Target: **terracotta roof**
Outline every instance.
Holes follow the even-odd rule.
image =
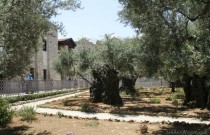
[[[76,44],[72,38],[66,38],[64,39],[58,39],[58,45],[66,45],[70,48],[75,48],[76,46]]]

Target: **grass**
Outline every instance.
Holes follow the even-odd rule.
[[[65,98],[65,99],[62,100],[61,104],[64,106],[68,106],[68,104],[69,100]]]
[[[85,123],[85,126],[92,127],[96,127],[100,124],[99,123],[98,121],[89,121]]]
[[[147,97],[151,98],[155,98],[155,95],[153,94],[149,94],[149,96]]]
[[[165,99],[165,100],[170,101],[172,101],[172,97],[171,96],[167,96]]]
[[[21,109],[18,113],[20,117],[21,115],[22,119],[22,120],[26,121],[30,121],[31,122],[33,120],[35,120],[36,114],[36,112],[34,108],[32,107],[25,106],[22,108]]]
[[[90,112],[90,102],[88,100],[84,102],[80,105],[82,113],[83,112]]]
[[[152,98],[151,101],[151,103],[156,104],[160,104],[161,102],[161,100],[160,99],[155,97],[156,98]]]
[[[173,100],[172,98],[172,103],[177,106],[179,104],[178,99],[174,98]]]

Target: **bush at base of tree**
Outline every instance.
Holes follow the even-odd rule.
[[[4,99],[0,98],[0,126],[4,126],[11,122],[13,115],[13,111],[11,111],[9,106],[8,101],[7,103]]]

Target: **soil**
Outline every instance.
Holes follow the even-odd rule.
[[[152,134],[161,135],[165,134],[168,135],[176,134],[177,135],[186,134],[205,133],[208,127],[207,125],[190,124],[182,123],[165,124],[167,123],[141,123],[123,122],[119,122],[99,120],[79,119],[62,117],[60,118],[57,116],[46,116],[38,114],[36,117],[37,119],[36,120],[31,122],[21,121],[20,117],[17,117],[13,118],[13,122],[6,127],[2,128],[0,128],[0,135],[73,135],[72,132],[75,135],[141,135],[141,128],[145,127],[149,129],[148,130],[144,129],[148,133],[144,133],[150,135]]]
[[[77,111],[81,111],[85,103],[86,105],[86,109],[85,111],[89,112],[104,113],[108,113],[129,114],[134,114],[138,115],[140,114],[144,115],[163,116],[183,117],[187,117],[191,118],[193,117],[206,119],[210,119],[210,111],[206,109],[191,109],[185,106],[182,106],[183,100],[182,98],[176,100],[178,100],[178,104],[177,105],[173,104],[173,101],[169,101],[165,98],[171,96],[170,90],[169,88],[159,89],[155,90],[151,88],[149,89],[139,91],[137,95],[135,96],[131,96],[124,94],[126,93],[121,93],[124,105],[122,106],[112,106],[101,103],[91,103],[89,97],[89,93],[83,94],[79,96],[67,98],[62,100],[55,101],[42,105],[39,106],[41,107],[52,108],[60,109]],[[154,100],[156,99],[160,100],[160,103],[155,103],[151,101]]]

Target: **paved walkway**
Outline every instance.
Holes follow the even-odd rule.
[[[75,116],[83,118],[96,118],[105,120],[110,119],[124,121],[130,121],[141,122],[145,121],[154,122],[163,122],[161,121],[170,122],[180,122],[193,123],[197,123],[210,124],[210,121],[206,120],[191,118],[176,118],[164,116],[155,116],[137,115],[124,115],[118,114],[100,113],[87,113],[78,111],[62,110],[57,109],[41,108],[40,108],[36,106],[42,104],[56,100],[63,99],[67,97],[72,97],[81,94],[86,93],[84,92],[79,92],[75,94],[71,94],[59,97],[49,99],[27,103],[22,105],[12,106],[12,109],[18,110],[24,106],[31,106],[35,108],[37,113],[44,113],[56,115],[58,111],[59,112],[63,113],[66,116]]]

